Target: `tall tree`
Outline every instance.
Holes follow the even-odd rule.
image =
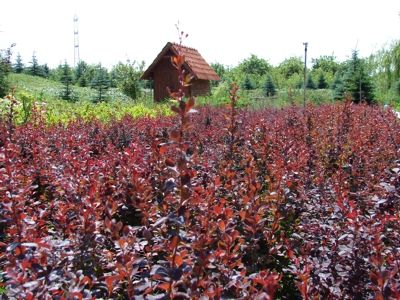
[[[41,66],[41,70],[42,72],[41,71],[42,74],[40,75],[46,78],[48,78],[50,74],[50,69],[47,64],[43,64],[45,65]]]
[[[225,75],[227,71],[227,66],[226,68],[223,64],[216,62],[217,63],[212,63],[211,66],[220,78],[222,82],[223,81],[225,80]],[[213,86],[216,86],[220,83],[217,81],[213,81],[211,82]]]
[[[137,99],[141,94],[141,89],[140,78],[143,72],[144,62],[136,63],[135,61],[131,62],[128,60],[125,64],[121,62],[114,66],[111,72],[114,78],[116,87],[117,87],[126,95],[133,99]]]
[[[75,100],[73,96],[73,91],[72,86],[73,82],[72,73],[70,68],[67,62],[65,61],[62,67],[62,72],[60,81],[62,82],[63,86],[63,88],[61,94],[61,98],[68,101],[72,101]]]
[[[368,74],[365,60],[358,58],[358,52],[354,49],[351,59],[347,61],[345,70],[342,77],[343,87],[343,91],[351,94],[354,103],[358,103],[361,101],[365,101],[369,104],[371,104],[374,98],[372,81],[371,76]]]
[[[9,88],[9,83],[7,79],[7,77],[11,70],[11,53],[12,55],[11,48],[15,45],[13,45],[9,48],[4,50],[0,50],[0,97],[4,97],[7,93]]]
[[[22,61],[22,57],[21,57],[20,53],[18,53],[16,58],[16,62],[13,67],[13,71],[16,73],[22,73],[24,70],[24,65]]]
[[[110,86],[108,73],[106,69],[99,65],[96,70],[94,77],[91,82],[91,87],[97,91],[97,94],[93,100],[94,103],[102,102],[107,100],[107,92]]]
[[[36,76],[40,76],[41,74],[40,66],[39,66],[37,58],[35,53],[33,53],[31,63],[30,61],[30,66],[28,70],[28,73],[31,75]]]
[[[331,88],[333,91],[335,100],[342,100],[344,95],[344,89],[342,79],[342,75],[339,73],[338,72],[335,76],[334,81],[331,87]]]
[[[308,75],[307,81],[306,84],[306,88],[311,89],[316,89],[316,87],[311,75]]]
[[[254,85],[250,78],[248,77],[250,76],[246,76],[242,85],[243,89],[246,90],[252,90],[254,89]]]
[[[315,70],[320,70],[325,72],[329,72],[333,74],[335,74],[339,69],[339,64],[336,60],[335,56],[320,56],[320,57],[316,59],[312,59],[312,69]]]
[[[75,71],[75,84],[76,84],[81,87],[86,87],[88,83],[86,76],[86,74],[85,74],[88,68],[88,67],[87,63],[82,60],[80,61],[79,61],[74,71]]]
[[[323,72],[322,71],[319,75],[318,79],[317,88],[320,89],[324,89],[328,88],[328,84],[327,83]]]
[[[271,75],[268,75],[267,79],[264,85],[264,94],[268,97],[270,97],[276,95],[276,90],[275,85],[272,79]]]
[[[278,67],[278,69],[283,76],[287,79],[292,76],[296,74],[303,74],[304,68],[304,64],[301,58],[299,57],[291,57],[289,58],[284,60]]]
[[[255,75],[262,76],[268,73],[271,69],[272,68],[270,64],[264,59],[260,58],[253,54],[249,58],[242,61],[238,66],[241,71],[245,74],[250,74]]]

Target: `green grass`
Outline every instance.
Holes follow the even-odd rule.
[[[96,104],[91,101],[96,95],[96,91],[90,88],[84,87],[73,87],[74,93],[78,100],[75,102],[70,102],[60,99],[59,95],[63,87],[61,83],[39,77],[22,74],[10,74],[9,79],[11,86],[15,88],[15,96],[18,101],[16,123],[24,123],[32,116],[32,108],[35,106],[42,111],[47,123],[66,123],[72,120],[79,118],[86,120],[96,118],[102,121],[108,121],[112,119],[119,119],[126,115],[134,117],[155,117],[159,115],[169,115],[171,112],[168,104],[164,103],[160,104],[154,103],[148,95],[136,100],[132,100],[117,89],[110,89],[108,92],[108,101]],[[0,114],[5,114],[10,104],[5,100],[0,103]]]
[[[17,95],[21,92],[29,93],[37,99],[44,98],[48,100],[56,100],[61,98],[59,96],[62,90],[63,86],[60,82],[55,81],[36,76],[33,76],[25,74],[19,74],[11,73],[8,78],[11,84],[11,86],[16,88]],[[96,95],[96,91],[92,89],[87,87],[83,87],[73,86],[73,92],[75,97],[80,101],[91,101]],[[122,93],[122,92],[115,88],[110,88],[108,92],[108,96],[110,101],[132,101],[132,99]]]

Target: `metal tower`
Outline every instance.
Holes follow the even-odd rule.
[[[76,67],[80,60],[79,55],[79,42],[78,19],[77,15],[74,15],[74,52],[74,66]]]

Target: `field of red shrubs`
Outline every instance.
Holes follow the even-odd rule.
[[[16,127],[5,120],[0,123],[0,270],[5,299],[344,299],[400,299],[400,122],[391,111],[375,107],[345,103],[327,106],[256,111],[215,108],[207,108],[191,113],[193,103],[176,107],[177,117],[133,120],[129,118],[108,123],[75,121],[67,126],[47,126],[36,120]]]

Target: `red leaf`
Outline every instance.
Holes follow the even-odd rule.
[[[177,236],[173,236],[171,240],[171,242],[169,246],[170,251],[173,251],[177,246],[179,242],[179,237]]]
[[[175,261],[174,262],[177,267],[180,267],[182,265],[183,261],[182,257],[180,255],[176,255],[175,257]]]
[[[180,132],[177,130],[172,130],[170,134],[170,137],[173,141],[178,142],[180,138]]]
[[[120,280],[120,276],[118,275],[113,275],[115,276],[110,276],[105,279],[105,283],[106,283],[108,289],[109,295],[111,295],[113,290],[114,281],[119,280]]]
[[[225,231],[225,222],[223,220],[219,220],[218,223],[218,225],[221,231]]]
[[[170,287],[170,283],[166,282],[164,282],[159,284],[158,283],[157,288],[167,291],[168,291]]]

